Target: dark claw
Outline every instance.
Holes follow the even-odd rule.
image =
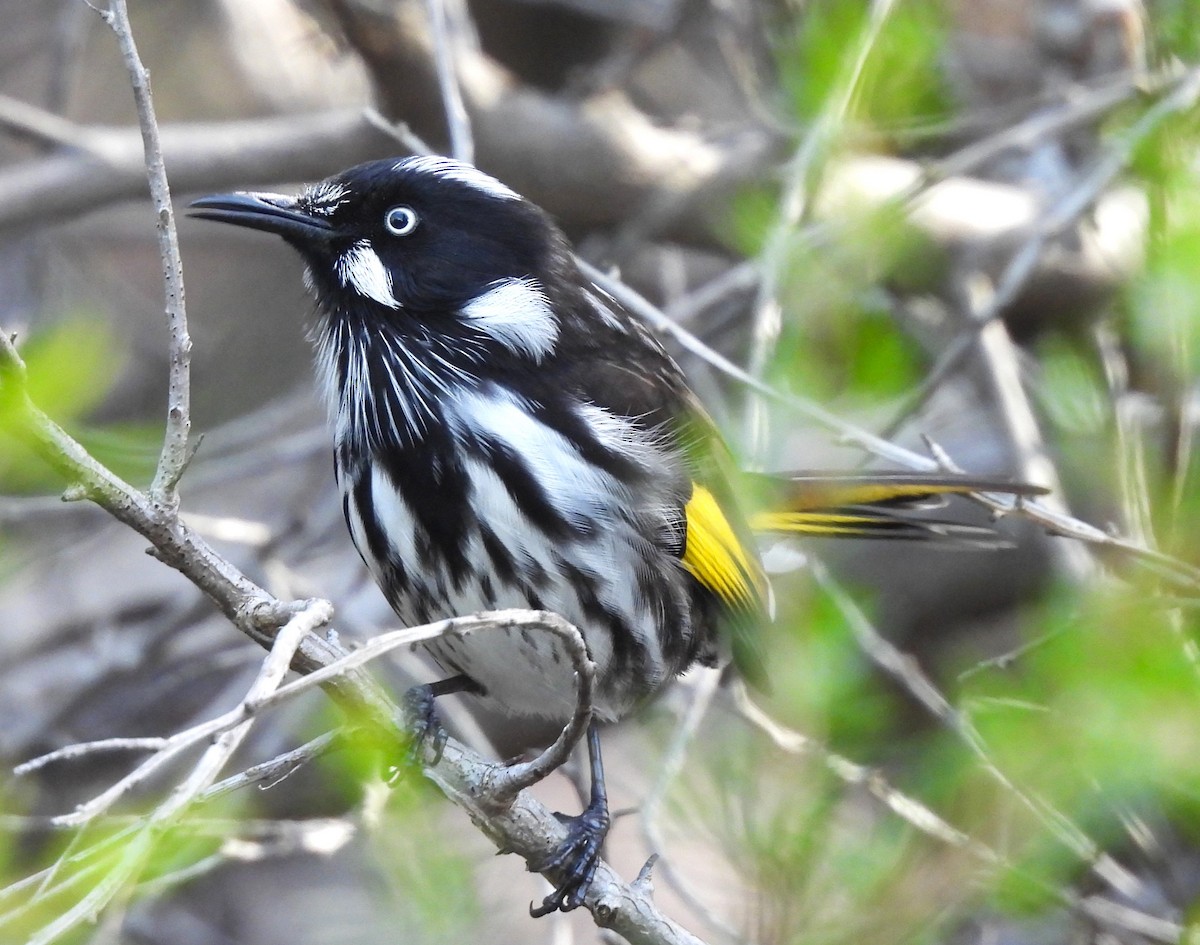
[[[530,906],[530,915],[536,918],[558,911],[568,912],[582,905],[597,870],[602,846],[611,823],[608,807],[597,725],[593,723],[588,727],[587,738],[591,777],[591,798],[585,810],[579,816],[555,815],[567,828],[568,836],[544,861],[531,868],[540,873],[554,872],[563,878],[551,894],[546,897],[540,907]]]
[[[436,711],[435,704],[436,695],[431,685],[418,685],[407,690],[403,698],[403,709],[406,727],[411,733],[412,739],[407,751],[407,760],[410,765],[419,767],[423,762],[427,747],[432,747],[434,754],[432,765],[436,766],[440,762],[448,737]]]
[[[536,872],[556,872],[562,875],[562,880],[552,893],[546,897],[540,907],[530,906],[530,915],[536,918],[558,911],[568,912],[582,905],[597,870],[602,846],[610,825],[610,819],[606,805],[590,805],[583,813],[574,817],[561,814],[554,815],[568,828],[568,836],[545,860],[533,867]]]
[[[423,764],[426,749],[432,747],[434,756],[430,766],[436,766],[441,760],[449,736],[436,713],[434,701],[438,696],[464,692],[483,694],[483,689],[466,675],[458,675],[435,683],[415,686],[407,690],[403,698],[403,710],[405,727],[412,733],[412,741],[407,753],[407,762],[418,767]]]

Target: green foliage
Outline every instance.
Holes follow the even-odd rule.
[[[850,123],[877,131],[936,120],[946,114],[949,104],[940,66],[947,30],[942,11],[933,3],[896,4],[864,61],[862,74],[851,108]],[[778,42],[781,83],[793,114],[805,123],[823,113],[841,89],[869,31],[870,4],[845,3],[834,0],[821,0],[806,5],[805,16],[796,18]]]
[[[818,753],[783,760],[775,746],[724,732],[707,784],[725,799],[718,816],[741,827],[741,846],[730,838],[731,859],[754,877],[769,942],[943,940],[959,917],[994,909],[1020,923],[1061,915],[1063,896],[1094,886],[1088,842],[1121,859],[1133,844],[1130,827],[1195,843],[1200,777],[1200,662],[1195,654],[1200,612],[1193,601],[1172,610],[1167,587],[1127,558],[1100,559],[1129,583],[1092,578],[1058,587],[1022,612],[1020,636],[996,662],[994,639],[978,653],[941,654],[935,683],[981,740],[895,695],[850,636],[843,616],[822,595],[781,584],[785,615],[769,646],[774,687],[766,702],[776,718],[857,761],[886,765],[889,781],[1004,858],[1004,868],[921,837],[875,803],[855,806],[856,792],[822,773]],[[1085,503],[1082,517],[1102,526],[1120,513],[1119,470],[1144,467],[1146,493],[1133,497],[1149,506],[1159,547],[1190,562],[1200,561],[1198,449],[1180,431],[1179,410],[1194,402],[1200,367],[1200,121],[1194,107],[1164,121],[1135,147],[1130,174],[1149,197],[1151,231],[1144,265],[1116,300],[1119,357],[1127,357],[1135,398],[1120,405],[1133,442],[1117,440],[1117,410],[1090,326],[1040,338],[1029,351],[1032,380],[1056,459],[1066,459],[1064,479],[1083,486],[1067,498]],[[893,212],[810,213],[784,233],[775,193],[760,191],[741,198],[731,228],[738,246],[774,261],[783,324],[768,376],[774,384],[841,408],[877,403],[914,389],[928,368],[922,352],[891,320],[885,293],[923,294],[944,281],[943,264]],[[807,199],[819,201],[822,164],[857,135],[877,149],[893,147],[903,129],[943,118],[948,100],[938,67],[946,32],[932,4],[898,4],[868,54],[844,120],[826,129],[806,176],[819,186]],[[808,135],[832,114],[867,34],[871,4],[809,3],[801,28],[780,39],[780,68],[792,115]],[[1197,58],[1197,4],[1166,2],[1153,11],[1162,52]],[[1125,135],[1155,101],[1133,102],[1108,123]],[[915,877],[932,868],[939,880],[926,888]]]
[[[403,899],[406,924],[411,923],[411,929],[405,937],[409,941],[458,943],[479,926],[482,912],[471,862],[463,845],[446,842],[446,833],[458,813],[448,808],[441,796],[432,791],[419,773],[412,771],[394,786],[383,823],[371,832],[369,838],[380,869],[390,880],[390,895]]]
[[[1200,732],[1195,725],[1200,669],[1183,644],[1185,631],[1176,612],[1148,601],[1145,590],[1098,586],[1081,595],[1077,588],[1064,588],[1026,616],[1030,646],[1010,668],[989,665],[971,676],[960,697],[982,735],[992,762],[1044,811],[1060,810],[1103,847],[1124,843],[1123,812],[1145,811],[1145,803],[1172,823],[1186,808],[1172,809],[1171,797],[1194,797],[1200,785]],[[1012,795],[1001,791],[995,802],[1004,806],[1004,838],[1020,868],[999,890],[1001,901],[1016,909],[1037,906],[1046,893],[1076,880],[1085,864],[1050,824],[1031,815]],[[962,787],[978,789],[969,776]]]
[[[84,418],[100,404],[110,389],[119,368],[122,349],[102,321],[82,318],[65,320],[31,337],[20,348],[26,367],[26,384],[29,395],[35,405],[61,425],[70,426]],[[19,413],[20,407],[6,391],[0,391],[0,488],[8,492],[44,490],[61,484],[42,460],[32,454],[23,432],[24,419]]]
[[[379,792],[386,792],[386,801],[366,835],[369,850],[382,875],[388,878],[387,897],[403,902],[404,929],[402,939],[429,943],[462,941],[481,917],[471,863],[459,845],[445,842],[445,833],[456,816],[444,799],[409,761],[407,747],[395,741],[380,742],[363,731],[359,736],[345,740],[341,748],[319,759],[323,795],[334,809],[352,811],[376,805]],[[345,723],[345,718],[332,711],[315,726],[315,731]]]
[[[781,613],[772,630],[768,649],[772,656],[771,690],[767,699],[773,713],[799,730],[823,737],[849,754],[874,753],[889,733],[888,719],[895,705],[865,661],[845,619],[827,594],[816,592],[807,593],[789,583],[779,583]]]
[[[1153,15],[1147,18],[1153,45],[1157,51],[1157,58],[1164,61],[1174,56],[1193,62],[1200,56],[1200,7],[1192,0],[1157,0],[1152,6]]]

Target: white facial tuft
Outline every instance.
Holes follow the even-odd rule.
[[[321,216],[331,216],[341,204],[345,202],[350,192],[344,184],[327,181],[321,181],[311,186],[303,193],[299,199],[310,213]]]
[[[521,200],[520,195],[496,179],[469,164],[439,156],[419,156],[407,158],[394,165],[394,170],[412,170],[433,175],[445,180],[450,180],[465,184],[482,193],[499,200]]]
[[[558,336],[558,322],[539,283],[532,279],[506,279],[492,284],[486,292],[474,299],[462,308],[461,313],[474,327],[517,354],[528,356],[537,363],[552,352]]]
[[[400,308],[400,303],[393,295],[391,275],[368,241],[360,240],[343,253],[335,262],[335,272],[343,285],[354,289],[361,295],[393,309]]]

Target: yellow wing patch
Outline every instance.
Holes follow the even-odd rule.
[[[752,556],[748,554],[712,493],[703,486],[693,483],[693,493],[686,506],[686,541],[681,563],[701,584],[710,589],[730,606],[760,611],[769,593],[765,579]]]
[[[850,536],[879,537],[877,533],[890,528],[900,528],[906,524],[903,520],[890,518],[880,514],[843,512],[791,512],[759,512],[751,517],[751,527],[758,533],[792,534],[811,536]],[[919,522],[911,527],[919,526]]]

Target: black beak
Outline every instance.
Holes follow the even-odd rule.
[[[237,193],[211,195],[195,200],[190,205],[189,216],[217,221],[278,234],[290,242],[307,244],[328,239],[334,232],[329,220],[299,211],[294,199],[281,195],[239,192]]]

